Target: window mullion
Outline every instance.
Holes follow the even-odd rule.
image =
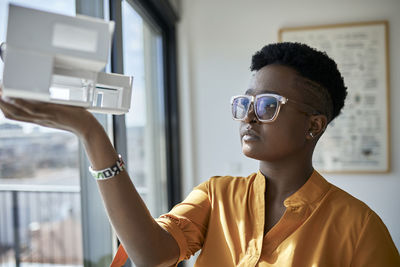
[[[93,267],[107,266],[111,261],[115,250],[113,243],[115,238],[103,205],[102,199],[98,190],[96,182],[91,176],[88,170],[90,163],[81,143],[80,146],[80,168],[82,224],[83,244],[84,266]],[[76,13],[93,17],[104,18],[105,13],[103,0],[83,1],[85,0],[76,0]],[[95,116],[104,128],[112,142],[114,141],[112,115],[95,114]]]

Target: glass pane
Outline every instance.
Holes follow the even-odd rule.
[[[7,120],[0,113],[0,260],[0,266],[15,266],[19,263],[23,266],[83,266],[82,251],[81,209],[80,201],[78,139],[72,134],[24,123]],[[75,15],[75,0],[23,0],[7,1],[1,0],[0,5],[0,41],[5,41],[8,7],[9,2],[20,5],[68,15]],[[0,62],[0,73],[2,78],[3,66]]]
[[[162,68],[162,41],[160,33],[146,22],[127,1],[122,1],[123,32],[123,45],[124,73],[134,77],[131,111],[126,116],[128,159],[127,164],[130,175],[137,189],[144,200],[153,216],[156,217],[167,210],[165,151],[165,138],[163,113],[163,91]]]

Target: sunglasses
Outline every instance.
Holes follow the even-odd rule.
[[[265,94],[260,94],[255,96],[249,95],[240,95],[232,97],[231,102],[233,119],[239,121],[243,121],[247,118],[250,111],[251,105],[259,122],[266,123],[275,121],[278,115],[282,105],[289,103],[293,103],[297,105],[297,109],[298,111],[307,115],[316,115],[321,114],[310,106],[306,104],[291,100],[283,96],[275,94]]]

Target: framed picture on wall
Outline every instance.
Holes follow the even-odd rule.
[[[304,43],[326,53],[335,60],[347,86],[348,92],[346,102],[341,114],[329,124],[327,129],[318,144],[314,153],[313,162],[316,169],[321,172],[342,173],[384,173],[390,171],[390,136],[389,77],[388,21],[369,22],[290,28],[282,28],[279,32],[279,41],[284,42],[288,41]]]

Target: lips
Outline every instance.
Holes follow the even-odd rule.
[[[252,129],[248,128],[241,131],[241,136],[243,141],[255,141],[260,139],[260,138],[257,132]]]

